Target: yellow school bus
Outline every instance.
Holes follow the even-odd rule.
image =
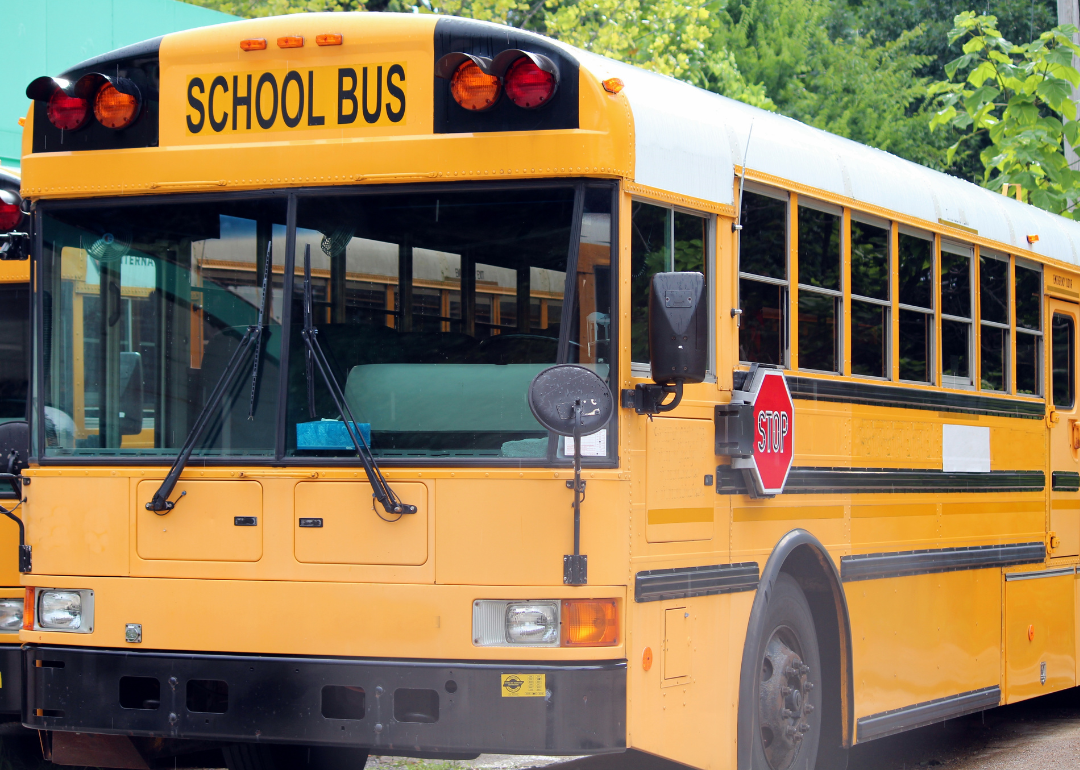
[[[769,113],[513,28],[436,15],[314,14],[255,20],[167,35],[34,80],[24,136],[22,194],[33,203],[34,339],[23,642],[23,724],[41,730],[46,753],[57,763],[142,768],[185,754],[217,751],[231,769],[363,766],[369,753],[454,758],[485,752],[573,755],[642,751],[701,768],[841,767],[852,744],[1076,685],[1080,486],[1076,327],[1080,320],[1080,226],[1017,201]],[[594,389],[545,403],[536,383],[568,371]],[[587,402],[596,423],[572,436],[540,416],[583,422]]]
[[[10,233],[21,233],[28,224],[19,194],[20,178],[17,172],[4,168],[0,172],[0,508],[15,517],[19,517],[21,483],[18,478],[29,457],[27,411],[28,402],[30,297],[28,253],[16,248],[19,237],[11,238]],[[0,518],[0,721],[17,722],[21,713],[21,657],[18,635],[22,622],[23,593],[18,566],[20,522]]]

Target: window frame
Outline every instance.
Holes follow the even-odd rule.
[[[854,279],[850,279],[850,307],[846,317],[850,317],[856,302],[873,305],[887,309],[883,333],[885,345],[884,375],[879,377],[873,375],[857,374],[852,371],[848,376],[878,382],[891,382],[892,363],[894,355],[893,344],[893,307],[897,292],[892,266],[894,256],[892,232],[893,221],[879,218],[852,208],[847,219],[849,223],[845,233],[847,240],[844,252],[847,256],[849,276],[852,259],[851,250],[854,246],[854,238],[851,231],[851,225],[856,222],[883,230],[886,234],[886,241],[887,299],[883,300],[854,293]],[[853,364],[849,360],[848,368]]]
[[[926,353],[931,379],[927,381],[905,379],[898,374],[897,381],[901,383],[928,386],[941,386],[936,382],[937,366],[937,353],[940,343],[937,323],[940,285],[937,248],[937,233],[899,224],[897,230],[897,251],[896,258],[897,270],[895,296],[895,306],[897,311],[898,327],[900,312],[916,312],[930,317],[931,327],[931,335]],[[930,287],[930,308],[900,302],[899,269],[902,256],[899,247],[899,235],[905,235],[929,241],[931,246]],[[896,354],[899,358],[899,349]]]
[[[1043,264],[1014,255],[1010,260],[1009,280],[1010,284],[1010,325],[1014,333],[1009,345],[1015,363],[1016,359],[1016,349],[1021,333],[1037,338],[1036,347],[1037,359],[1035,369],[1038,376],[1036,394],[1018,393],[1016,381],[1016,369],[1014,365],[1010,387],[1011,394],[1020,397],[1052,402],[1052,394],[1047,393],[1046,371],[1047,359],[1045,334],[1046,310],[1045,303],[1046,299]],[[1026,269],[1038,274],[1039,297],[1038,301],[1039,317],[1039,330],[1035,331],[1019,325],[1016,318],[1016,268]]]
[[[736,301],[734,305],[742,311],[741,283],[743,279],[780,287],[784,290],[784,298],[781,304],[784,316],[780,331],[782,337],[781,350],[783,370],[790,369],[792,340],[791,335],[791,218],[792,201],[790,192],[781,188],[772,187],[745,179],[743,192],[749,192],[783,202],[785,206],[785,236],[784,240],[785,268],[785,279],[779,279],[742,271],[741,257],[742,233],[738,230],[735,249],[736,276],[734,292]],[[757,362],[746,361],[737,357],[740,346],[738,336],[742,328],[740,314],[735,345],[737,366],[750,366]],[[737,208],[736,215],[741,222],[741,207],[743,202],[741,198],[736,202]]]
[[[1011,329],[1010,319],[1012,319],[1014,300],[1014,287],[1012,261],[1007,254],[979,247],[976,258],[980,261],[978,273],[978,285],[976,293],[978,298],[978,389],[984,392],[1010,394],[1013,390],[1013,380],[1014,334]],[[983,274],[981,262],[983,258],[1004,263],[1006,270],[1006,323],[985,320],[983,312],[982,297],[982,286]],[[983,362],[982,343],[984,327],[1004,331],[1007,337],[1005,348],[1005,360],[1003,364],[1003,390],[983,388]]]
[[[837,217],[839,221],[839,240],[837,289],[829,289],[802,282],[801,260],[799,266],[799,279],[796,284],[797,292],[797,302],[801,302],[804,293],[821,297],[831,297],[836,301],[834,321],[835,327],[836,369],[832,370],[810,368],[803,365],[800,351],[798,371],[836,375],[844,375],[844,332],[845,303],[844,258],[850,238],[850,234],[845,226],[844,210],[842,206],[799,195],[795,205],[794,225],[798,227],[798,210],[804,208]],[[789,307],[789,315],[798,312],[797,308]],[[801,258],[801,250],[797,249],[796,260]],[[788,277],[790,283],[790,255]],[[790,232],[788,240],[790,252]],[[790,305],[790,292],[787,298]],[[791,205],[789,200],[789,219]]]
[[[667,233],[671,247],[668,257],[669,272],[674,272],[675,213],[680,213],[704,219],[706,228],[704,265],[708,310],[708,359],[704,383],[716,383],[716,304],[717,300],[716,287],[716,214],[702,211],[661,201],[633,193],[630,197],[627,213],[628,217],[633,217],[633,203],[642,203],[669,211]],[[631,356],[630,363],[631,378],[651,380],[651,361],[647,363],[633,361]]]
[[[943,254],[967,258],[968,262],[968,299],[970,316],[966,318],[944,313],[944,300],[942,296],[939,316],[942,323],[949,322],[968,325],[967,341],[969,368],[968,382],[962,382],[963,378],[945,374],[944,347],[944,340],[940,343],[942,352],[940,375],[940,386],[947,389],[970,390],[977,389],[975,358],[976,294],[975,266],[976,252],[974,245],[954,240],[942,236],[938,239],[939,243],[938,265],[942,265]],[[939,292],[943,290],[944,266],[939,267],[940,274],[935,284]]]

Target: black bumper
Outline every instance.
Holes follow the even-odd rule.
[[[22,652],[19,644],[5,644],[0,646],[0,714],[20,714],[22,709]]]
[[[22,654],[27,680],[24,725],[39,729],[187,739],[369,747],[374,751],[581,754],[616,752],[626,748],[626,662],[621,660],[579,664],[507,664],[159,653],[26,645]],[[504,696],[503,675],[544,674],[546,695],[536,697]]]

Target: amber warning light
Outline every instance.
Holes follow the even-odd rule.
[[[143,108],[143,97],[137,85],[127,78],[109,76],[99,73],[87,73],[74,83],[60,78],[42,77],[35,79],[28,87],[26,92],[27,98],[46,102],[46,117],[55,128],[67,131],[77,131],[89,123],[91,115],[102,125],[110,129],[119,130],[129,127],[140,118]]]

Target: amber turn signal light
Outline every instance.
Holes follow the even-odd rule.
[[[624,87],[624,83],[620,78],[612,77],[613,78],[608,78],[602,81],[602,85],[606,91],[612,94],[619,94]]]
[[[132,124],[138,115],[140,106],[140,101],[136,95],[121,92],[112,83],[106,83],[99,90],[94,100],[94,115],[103,126],[114,129],[122,129]]]
[[[34,629],[36,590],[34,587],[26,586],[24,596],[23,623],[22,627],[24,630],[32,631]]]
[[[483,111],[493,106],[498,99],[501,91],[501,85],[498,77],[483,72],[477,64],[470,60],[466,60],[457,68],[451,79],[451,92],[456,102],[465,109],[472,111]]]
[[[563,646],[572,647],[614,646],[618,644],[618,617],[616,599],[576,599],[562,601],[562,614]]]
[[[304,38],[301,36],[285,36],[277,38],[277,44],[279,48],[296,48],[303,47],[304,43]]]
[[[245,39],[240,42],[240,46],[241,50],[246,51],[265,50],[267,47],[267,41],[264,39]]]
[[[316,36],[316,42],[318,46],[328,46],[343,45],[343,36],[340,34],[320,34]]]

